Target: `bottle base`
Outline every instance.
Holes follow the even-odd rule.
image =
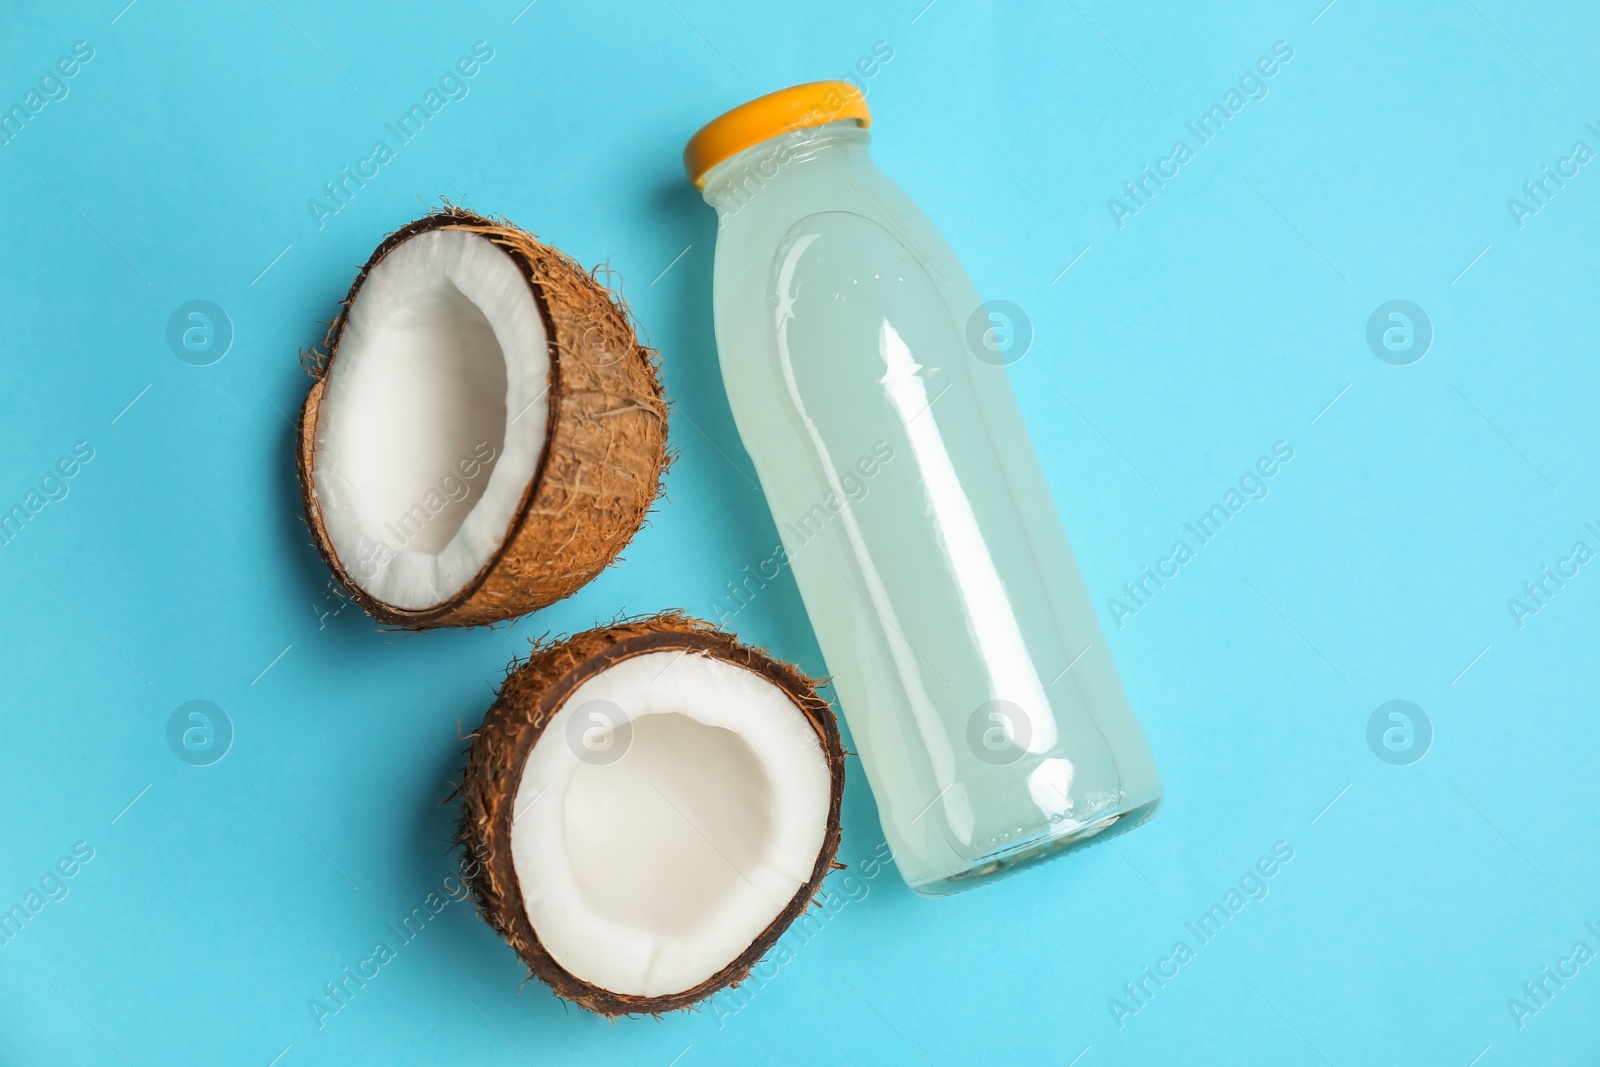
[[[1108,840],[1144,824],[1153,816],[1162,801],[1159,796],[1137,807],[1103,816],[1088,823],[1056,827],[1015,843],[981,858],[966,870],[946,878],[909,887],[919,894],[931,897],[951,896],[1001,879],[1009,875],[1093,843]]]

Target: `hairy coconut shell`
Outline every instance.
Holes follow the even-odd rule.
[[[743,980],[786,930],[809,907],[834,863],[840,839],[840,817],[844,780],[844,753],[832,706],[817,693],[817,683],[792,666],[745,645],[709,623],[675,612],[589,630],[564,641],[536,648],[528,661],[509,674],[473,741],[461,787],[462,817],[457,839],[469,857],[485,857],[466,881],[485,919],[510,944],[531,972],[561,997],[602,1015],[655,1014],[685,1008]],[[513,807],[525,764],[549,721],[579,686],[602,671],[636,655],[675,650],[713,657],[752,670],[781,689],[805,715],[816,733],[831,775],[827,831],[809,878],[755,942],[733,962],[695,988],[657,998],[620,994],[593,986],[569,973],[543,948],[524,907],[511,849]]]
[[[597,576],[637,532],[658,493],[666,463],[667,413],[654,352],[640,344],[621,300],[568,257],[517,227],[454,206],[409,223],[384,240],[359,272],[327,333],[323,349],[302,358],[316,380],[303,407],[296,461],[307,522],[320,555],[356,601],[381,622],[413,628],[482,625],[523,615],[565,598]],[[442,228],[479,234],[506,252],[523,273],[545,325],[550,357],[547,435],[543,455],[497,552],[464,587],[443,603],[421,610],[401,609],[378,600],[360,587],[331,547],[312,478],[317,419],[328,369],[336,359],[349,311],[364,281],[377,264],[409,238]]]

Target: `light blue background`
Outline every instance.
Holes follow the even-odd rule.
[[[668,1063],[1435,1064],[1594,1063],[1600,1031],[1600,963],[1590,963],[1519,1029],[1506,1002],[1600,924],[1595,627],[1600,620],[1600,563],[1590,563],[1519,630],[1505,603],[1597,521],[1595,248],[1600,169],[1591,163],[1520,229],[1505,203],[1600,121],[1596,9],[1487,0],[1189,5],[808,2],[766,8],[705,0],[374,5],[343,14],[300,0],[106,2],[0,14],[0,102],[9,108],[79,39],[96,56],[0,153],[1,507],[10,508],[80,439],[96,457],[1,553],[0,906],[10,907],[78,840],[95,856],[0,954],[0,1063]],[[450,873],[451,782],[505,664],[530,638],[670,606],[710,615],[713,596],[777,542],[716,376],[709,285],[715,219],[681,178],[679,150],[699,123],[758,92],[845,72],[881,40],[895,55],[869,82],[877,160],[947,232],[984,294],[1026,308],[1036,338],[1011,374],[1128,688],[1157,753],[1168,796],[1154,823],[1107,846],[945,902],[916,899],[890,871],[870,880],[744,1007],[612,1024],[556,1002],[466,906],[453,904],[320,1031],[306,1004]],[[443,197],[511,218],[588,264],[609,263],[664,366],[678,459],[662,502],[622,563],[565,603],[494,631],[385,634],[353,607],[319,620],[328,581],[300,519],[289,427],[310,383],[296,364],[378,240]],[[1120,630],[1106,603],[1279,439],[1296,450],[1269,488]],[[495,58],[322,229],[305,204],[480,39]],[[1105,204],[1280,40],[1295,57],[1120,231]],[[1120,1029],[1107,1005],[1279,840],[1295,858]],[[736,618],[739,635],[823,672],[797,593],[786,576]],[[180,363],[163,337],[170,312],[191,298],[225,307],[237,333],[227,357],[208,368]],[[1406,368],[1380,362],[1364,341],[1368,315],[1391,298],[1419,303],[1436,331],[1426,358]],[[191,698],[226,708],[237,735],[221,763],[191,768],[166,747],[167,716]],[[1367,748],[1367,717],[1391,698],[1425,708],[1436,736],[1420,763],[1391,767]],[[858,867],[883,839],[858,764],[851,760],[841,859]]]

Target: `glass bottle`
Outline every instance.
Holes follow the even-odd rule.
[[[685,150],[685,167],[719,217],[713,284],[715,330],[723,379],[740,436],[754,462],[903,879],[930,896],[956,892],[1150,817],[1162,796],[1154,760],[1126,697],[1007,379],[1009,330],[1022,324],[983,304],[956,257],[923,212],[871,162],[865,97],[846,82],[796,86],[742,105],[701,129]]]

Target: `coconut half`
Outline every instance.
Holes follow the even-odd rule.
[[[459,838],[470,856],[487,857],[469,883],[484,915],[536,976],[562,997],[607,1016],[681,1009],[743,979],[816,895],[837,854],[844,775],[840,738],[832,710],[805,675],[705,623],[680,615],[666,615],[597,629],[541,649],[508,677],[473,742],[461,790],[463,809]]]
[[[571,260],[521,230],[454,207],[411,223],[384,241],[359,273],[310,368],[317,377],[303,409],[298,454],[303,504],[319,552],[357,601],[381,621],[416,627],[484,624],[524,614],[569,595],[604,569],[638,530],[657,493],[665,462],[666,412],[652,352],[640,344],[618,299]]]

